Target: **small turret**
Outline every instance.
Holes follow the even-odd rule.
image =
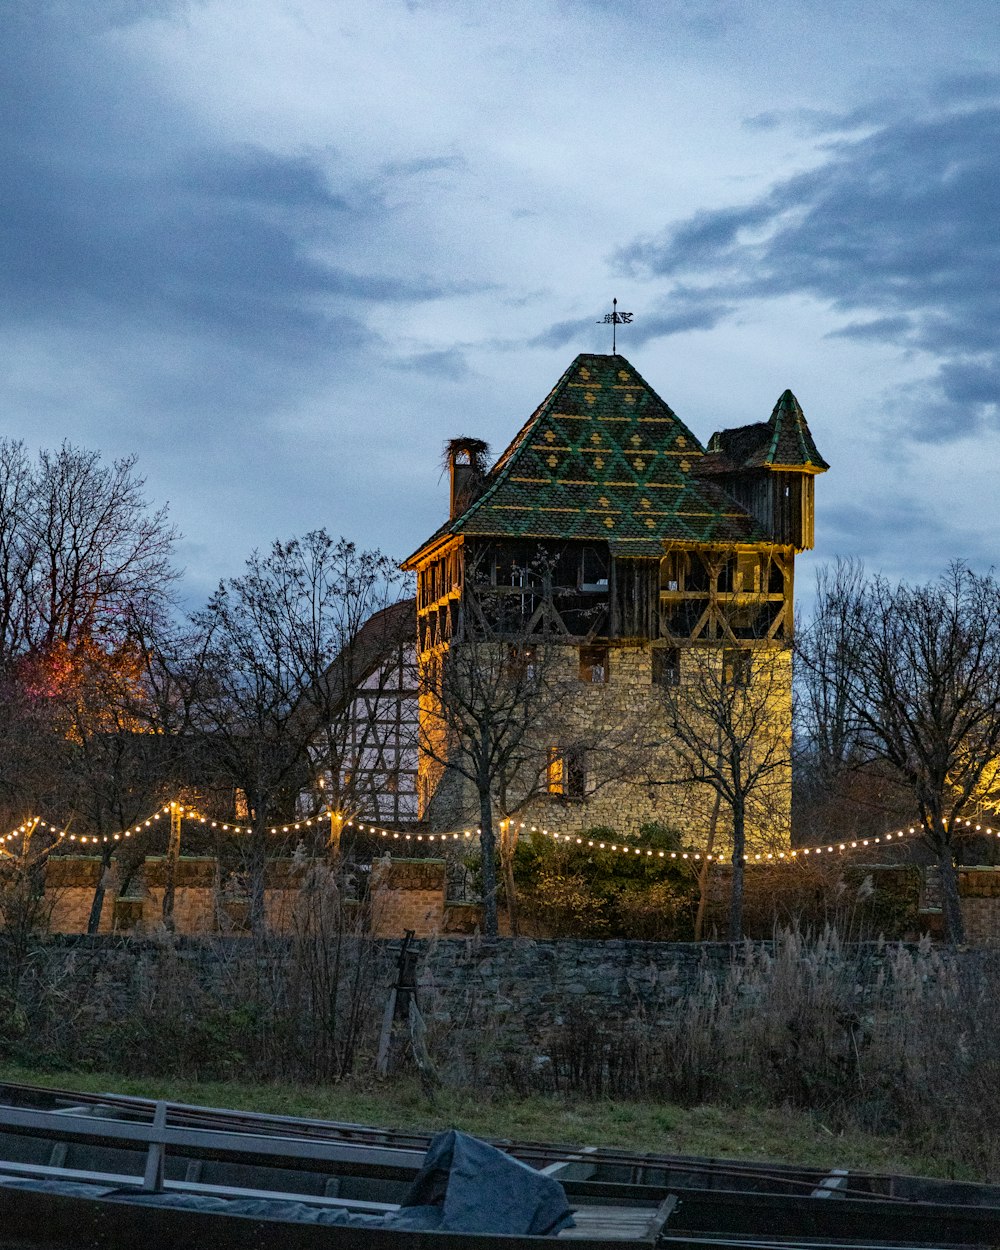
[[[765,528],[777,545],[793,546],[798,551],[811,549],[814,543],[814,477],[830,468],[817,449],[801,408],[792,392],[786,389],[779,398],[768,421],[717,432],[710,439],[706,454],[698,468],[699,474],[710,475]]]

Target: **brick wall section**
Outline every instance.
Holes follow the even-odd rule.
[[[463,914],[452,916],[445,904],[445,864],[441,860],[386,859],[374,863],[371,882],[378,901],[372,912],[375,935],[392,937],[412,928],[419,937],[446,931],[471,932],[479,921],[479,909],[456,909]],[[217,888],[217,862],[211,858],[181,857],[176,867],[173,921],[176,932],[195,935],[238,930],[245,925],[247,901],[223,898]],[[77,934],[86,932],[95,890],[102,872],[98,857],[54,856],[47,865],[46,892],[50,910],[49,929],[52,933]],[[142,872],[131,880],[127,896],[117,905],[114,872],[108,875],[99,933],[110,933],[116,928],[130,929],[136,920],[146,932],[161,925],[165,872],[163,857],[148,857]],[[298,877],[292,861],[275,861],[270,867],[264,905],[270,930],[288,934],[294,927]]]
[[[377,898],[373,918],[377,933],[389,936],[412,930],[420,937],[440,933],[444,927],[445,897],[445,863],[438,860],[384,860],[373,865],[371,887]]]
[[[992,867],[963,869],[959,871],[959,884],[962,913],[966,930],[966,942],[971,947],[1000,947],[1000,868]]]
[[[498,1018],[509,1022],[508,1043],[538,1041],[550,1027],[564,1023],[569,1011],[607,1022],[632,1013],[639,1004],[653,1019],[706,976],[719,976],[732,959],[732,948],[726,944],[690,944],[517,939],[509,940],[454,939],[425,944],[419,967],[419,994],[423,1012],[441,1026],[459,1025],[472,1033],[488,1027],[496,1030]]]
[[[481,922],[481,909],[475,904],[446,904],[445,861],[384,858],[373,865],[371,886],[376,899],[371,918],[376,937],[394,938],[411,928],[418,937],[475,933]],[[781,924],[816,923],[810,908],[821,891],[844,880],[850,890],[869,872],[886,898],[902,901],[913,888],[910,868],[903,866],[856,865],[826,881],[818,870],[814,881],[805,869],[792,878],[786,869],[757,868],[748,875],[745,905],[746,932],[763,936],[772,932],[776,916]],[[246,901],[224,899],[216,889],[217,867],[213,858],[181,858],[177,867],[174,908],[175,931],[194,935],[238,931],[246,924]],[[101,870],[98,857],[64,857],[51,858],[47,867],[46,890],[51,933],[84,934]],[[116,904],[114,876],[109,876],[99,931],[106,935],[116,928],[131,929],[136,920],[148,932],[162,923],[164,868],[161,857],[150,857],[142,874],[131,881],[128,897]],[[968,946],[1000,948],[1000,868],[961,868],[959,882]],[[298,877],[291,861],[274,862],[264,903],[270,929],[279,934],[293,931]],[[722,869],[715,875],[705,935],[724,933],[729,878]],[[911,933],[910,923],[894,928],[887,914],[882,928],[878,917],[870,932]]]

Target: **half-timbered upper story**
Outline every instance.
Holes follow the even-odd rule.
[[[450,518],[403,565],[417,573],[418,652],[424,657],[457,640],[487,633],[537,631],[580,645],[647,642],[669,649],[701,643],[746,645],[753,641],[789,642],[791,635],[794,554],[813,545],[813,478],[828,467],[816,449],[801,409],[789,390],[780,397],[769,420],[714,434],[706,448],[622,356],[585,354],[578,356],[489,471],[479,471],[482,443],[457,439],[450,445],[452,502]]]

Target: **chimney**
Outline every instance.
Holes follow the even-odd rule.
[[[472,503],[478,494],[486,473],[486,462],[489,451],[488,445],[480,439],[464,437],[450,440],[446,446],[446,460],[450,475],[450,506],[449,519],[455,519]]]

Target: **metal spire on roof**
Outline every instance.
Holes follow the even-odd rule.
[[[616,346],[616,329],[618,324],[628,324],[632,322],[633,317],[633,313],[629,312],[617,312],[617,299],[613,298],[613,311],[605,315],[602,321],[596,324],[612,324],[613,330],[613,355],[617,355]]]

